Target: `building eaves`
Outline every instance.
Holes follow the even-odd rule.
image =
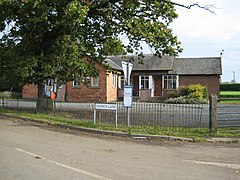
[[[114,62],[110,59],[106,58],[108,59],[105,59],[105,63],[109,66],[110,66],[111,69],[122,71],[122,67],[118,65],[118,64]]]

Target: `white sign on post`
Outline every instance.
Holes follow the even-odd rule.
[[[97,103],[99,104],[95,104],[95,109],[111,110],[116,110],[117,109],[117,105],[115,104],[101,104]]]
[[[130,85],[130,78],[131,72],[133,68],[133,64],[128,62],[122,61],[122,66],[124,74],[124,77],[127,81],[127,85]]]
[[[94,125],[96,125],[96,110],[114,110],[116,112],[115,115],[115,123],[116,127],[118,126],[117,115],[117,104],[110,104],[96,103],[94,109]]]
[[[130,64],[132,63],[122,61],[122,66],[126,83],[124,87],[124,107],[127,107],[127,123],[129,127],[130,125],[130,116],[129,107],[133,106],[132,105],[132,86],[130,86],[130,78],[131,72],[133,68],[133,64]]]
[[[124,107],[131,107],[132,105],[132,86],[124,86],[124,105],[123,103]]]

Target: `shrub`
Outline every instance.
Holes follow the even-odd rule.
[[[208,102],[208,100],[207,99],[199,100],[195,98],[188,96],[180,96],[176,98],[170,98],[164,101],[165,103],[180,104],[200,104],[198,103],[207,104]]]
[[[191,98],[196,98],[196,99],[201,101],[206,98],[207,98],[207,90],[206,86],[203,86],[199,84],[193,84],[195,85],[190,85],[188,88],[189,96],[193,97]]]
[[[188,87],[182,86],[179,89],[179,97],[173,97],[168,99],[163,102],[168,103],[186,104],[191,104],[204,103],[208,103],[207,96],[208,98],[208,91],[206,86],[203,86],[199,84],[195,84],[193,85],[189,85]]]
[[[17,98],[21,98],[21,93],[17,92],[3,91],[5,92],[0,92],[0,97],[9,98],[15,98],[13,99]]]
[[[233,84],[220,84],[220,90],[223,91],[240,91],[240,83],[237,83]]]
[[[189,95],[188,88],[187,86],[180,86],[179,89],[179,95],[181,96],[185,96]]]

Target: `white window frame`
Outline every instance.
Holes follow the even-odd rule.
[[[146,76],[139,76],[139,89],[152,89],[153,81],[153,80],[152,76],[148,76],[144,75]],[[144,84],[142,84],[142,81],[144,81]]]
[[[80,86],[80,78],[75,76],[74,75],[73,86],[75,88],[79,88]]]
[[[177,90],[179,86],[179,76],[177,75],[165,75],[161,78],[164,78],[162,79],[163,89],[166,90]]]
[[[97,77],[91,77],[91,86],[94,87],[99,87],[99,76],[95,76]]]
[[[118,76],[118,87],[119,89],[123,89],[124,87],[125,84],[126,86],[126,81],[124,76],[122,75],[120,76]]]
[[[116,87],[117,81],[117,75],[116,74],[112,74],[112,86],[115,87]]]

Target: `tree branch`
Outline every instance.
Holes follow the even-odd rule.
[[[163,0],[164,2],[169,3],[176,6],[182,7],[187,9],[191,9],[192,7],[196,7],[209,11],[211,13],[216,14],[212,9],[212,8],[216,8],[212,5],[207,5],[203,6],[198,3],[195,3],[190,5],[186,5],[170,1],[164,0]]]

